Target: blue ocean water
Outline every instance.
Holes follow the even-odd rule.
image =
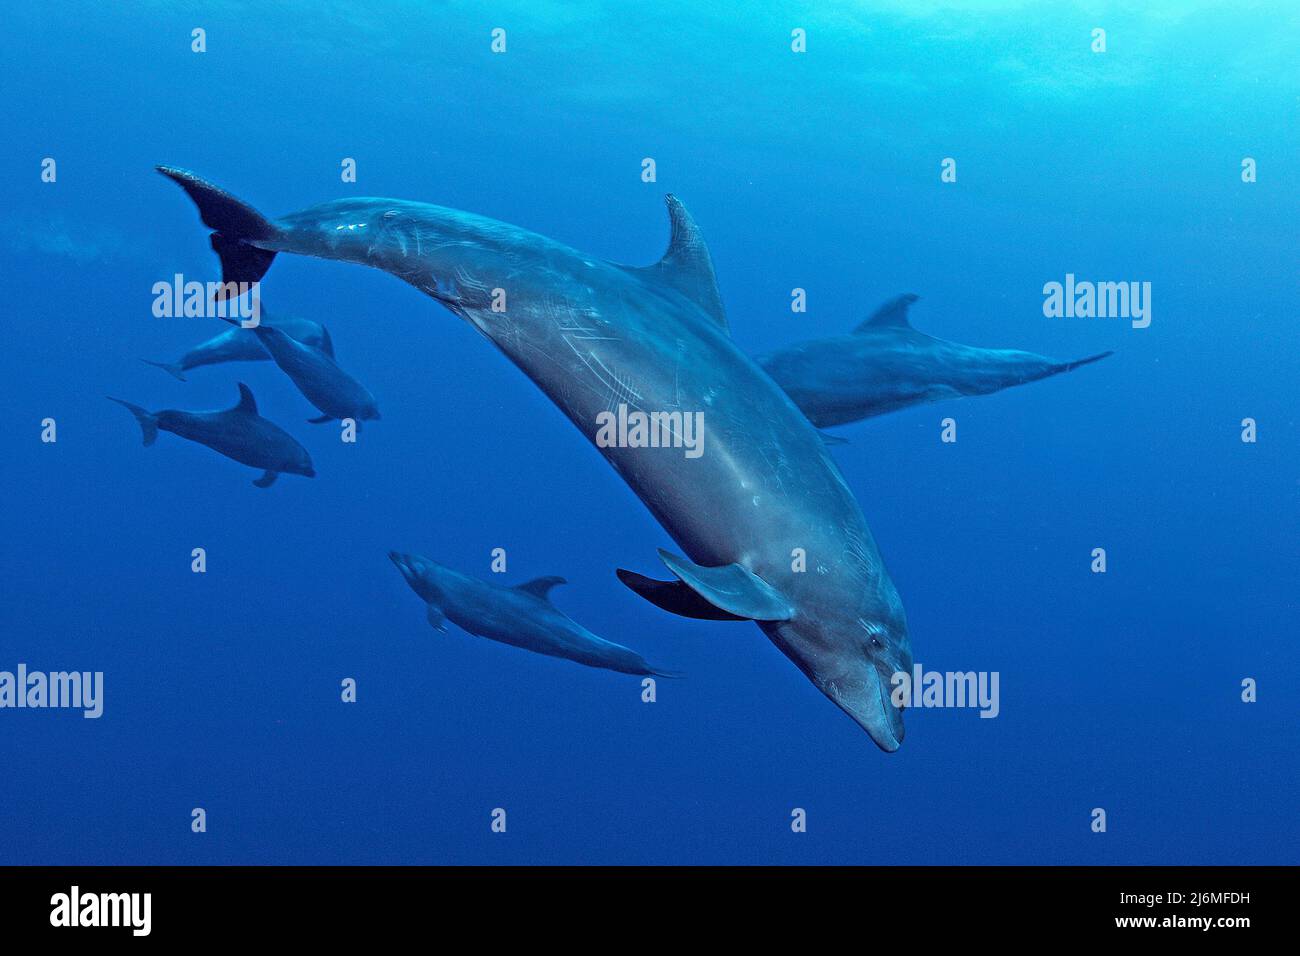
[[[3,154],[5,288],[0,667],[104,672],[104,713],[0,709],[0,863],[1298,863],[1300,442],[1297,430],[1297,14],[1263,5],[921,4],[463,3],[151,3],[56,3],[8,11],[0,42],[7,147]],[[182,384],[138,360],[173,358],[221,329],[214,319],[155,319],[150,287],[175,275],[216,279],[216,262],[189,200],[152,170],[160,162],[194,168],[271,215],[351,194],[420,199],[516,223],[604,259],[653,263],[668,241],[662,194],[680,195],[707,236],[736,343],[750,353],[847,331],[892,294],[915,291],[914,324],[946,339],[1073,358],[1113,348],[1105,363],[992,396],[924,406],[845,427],[834,454],[860,501],[906,607],[916,660],[928,669],[998,672],[1001,713],[913,708],[900,752],[883,754],[751,625],[671,618],[621,587],[615,567],[662,573],[654,550],[672,542],[625,485],[539,391],[474,331],[428,298],[377,270],[281,255],[263,285],[267,308],[325,322],[344,366],[377,394],[384,417],[344,446],[270,362],[198,369]],[[688,673],[643,704],[638,680],[431,628],[385,552],[409,550],[487,578],[492,548],[507,549],[510,582],[559,573],[556,604],[593,631]],[[319,476],[253,489],[251,470],[166,434],[150,449],[110,394],[156,409],[229,407],[239,380],[311,451]],[[1066,278],[1151,282],[1152,323],[1043,316],[1043,285]],[[944,417],[958,421],[958,442],[939,441]],[[807,811],[807,833],[791,832],[791,809]],[[791,312],[792,289],[807,290],[807,313]],[[340,181],[343,159],[356,159],[357,183]],[[489,828],[496,807],[508,810],[507,833]],[[207,573],[189,570],[196,547],[207,551]],[[506,30],[506,53],[491,52],[492,29]],[[1257,421],[1258,441],[1242,442],[1242,419]],[[1106,574],[1089,571],[1097,547],[1107,551]],[[356,703],[339,699],[345,677],[357,681]],[[57,442],[41,442],[43,419],[57,421]]]

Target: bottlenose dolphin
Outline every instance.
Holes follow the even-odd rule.
[[[250,389],[244,383],[238,383],[240,400],[230,409],[204,412],[165,410],[153,412],[117,398],[108,398],[131,411],[142,428],[144,446],[151,446],[161,430],[204,445],[225,456],[265,471],[253,484],[259,488],[269,487],[282,472],[314,478],[315,474],[308,451],[280,428],[258,414],[256,403]]]
[[[363,385],[340,367],[329,352],[296,340],[280,328],[259,323],[250,329],[267,353],[299,390],[323,415],[307,420],[311,423],[321,423],[337,419],[376,420],[381,418],[375,398]],[[227,322],[239,326],[240,320],[226,317]]]
[[[905,614],[859,506],[812,425],[770,378],[730,340],[708,250],[694,222],[674,196],[667,197],[672,237],[663,259],[648,267],[630,267],[598,259],[516,226],[431,204],[380,198],[347,199],[318,205],[272,221],[191,172],[160,166],[195,202],[222,263],[223,281],[258,282],[280,251],[379,267],[415,286],[476,327],[544,391],[598,449],[690,558],[660,552],[676,581],[658,584],[656,604],[686,616],[700,616],[700,605],[755,622],[820,690],[889,751],[897,750],[904,734],[901,713],[890,701],[891,676],[913,666]],[[621,404],[662,416],[703,414],[704,454],[691,458],[670,442],[653,447],[597,440],[599,419]]]
[[[159,362],[143,359],[146,364],[162,369],[182,381],[186,380],[184,373],[198,367],[228,362],[269,360],[271,357],[251,329],[235,328],[223,331],[188,351],[174,363]],[[288,316],[268,317],[263,305],[260,311],[260,321],[263,326],[269,325],[279,329],[293,339],[318,349],[333,357],[333,348],[328,332],[322,324],[310,320]]]
[[[759,363],[818,428],[840,425],[918,404],[973,395],[982,395],[1056,375],[1099,360],[1113,354],[1108,351],[1070,362],[1058,362],[1037,354],[1017,350],[976,348],[940,339],[915,330],[908,321],[907,310],[918,296],[906,293],[888,301],[850,334],[800,343],[757,358]]]
[[[492,584],[459,573],[422,556],[391,551],[389,555],[411,588],[427,604],[426,619],[435,629],[445,632],[447,619],[472,634],[545,655],[563,658],[585,665],[635,675],[679,677],[677,673],[654,668],[632,649],[600,638],[568,617],[550,602],[549,591],[566,580],[555,576],[541,577],[513,587]]]

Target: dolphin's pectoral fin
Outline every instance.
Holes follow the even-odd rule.
[[[907,293],[886,301],[875,313],[856,327],[853,331],[859,333],[875,328],[889,327],[904,328],[912,328],[908,319],[908,309],[918,298],[916,294]]]
[[[308,423],[317,424],[325,423],[334,420],[334,417],[330,415],[322,415],[318,417],[306,420]]]
[[[725,332],[728,328],[725,314],[710,255],[698,227],[680,201],[670,193],[665,199],[670,218],[671,234],[668,249],[658,263],[645,267],[623,267],[634,274],[653,277],[670,286],[700,307]]]
[[[268,469],[257,479],[252,482],[256,487],[263,488],[269,487],[276,481],[279,476],[279,472]]]
[[[749,620],[716,607],[682,581],[659,581],[622,568],[616,570],[617,577],[631,590],[656,606],[670,613],[689,618],[709,620]]]
[[[790,620],[794,615],[794,609],[777,591],[751,571],[738,564],[709,567],[700,566],[660,548],[658,554],[669,569],[704,600],[715,607],[741,618],[762,621]]]
[[[534,596],[542,600],[549,601],[549,591],[556,586],[567,583],[565,578],[557,576],[544,576],[516,585],[514,589]]]
[[[432,603],[427,605],[426,617],[431,627],[443,633],[447,632],[446,618],[440,609]]]

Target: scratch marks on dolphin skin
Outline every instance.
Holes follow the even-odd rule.
[[[871,559],[874,549],[865,536],[856,529],[852,528],[845,528],[846,547],[845,552],[848,558],[869,576],[873,575]]]
[[[566,333],[561,335],[563,340],[595,378],[609,390],[609,394],[604,400],[604,406],[607,411],[614,411],[620,403],[629,405],[640,411],[641,395],[627,378],[610,369],[593,350],[575,345],[574,337]]]
[[[764,442],[757,449],[759,455],[769,467],[769,472],[766,479],[768,490],[780,495],[784,496],[786,492],[784,482],[783,473],[793,474],[789,460],[780,449],[773,443]],[[759,503],[759,496],[755,495],[753,501],[756,507]]]

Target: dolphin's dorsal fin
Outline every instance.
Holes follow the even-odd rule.
[[[331,358],[335,357],[334,349],[328,329],[322,323],[321,328],[321,351]]]
[[[898,296],[887,301],[879,307],[877,311],[854,329],[855,333],[861,332],[874,328],[887,327],[912,328],[908,319],[908,309],[918,298],[916,294],[906,293]]]
[[[542,600],[549,601],[549,591],[556,586],[568,582],[563,577],[553,576],[544,576],[516,585],[515,589],[534,596]]]
[[[645,267],[632,267],[632,271],[644,275],[650,275],[667,284],[699,306],[725,332],[728,327],[710,255],[699,229],[681,202],[670,193],[665,199],[670,219],[671,235],[667,251],[658,263]]]
[[[250,414],[257,415],[258,411],[255,399],[251,391],[247,385],[243,383],[238,383],[238,387],[240,398],[236,405],[232,410]]]

